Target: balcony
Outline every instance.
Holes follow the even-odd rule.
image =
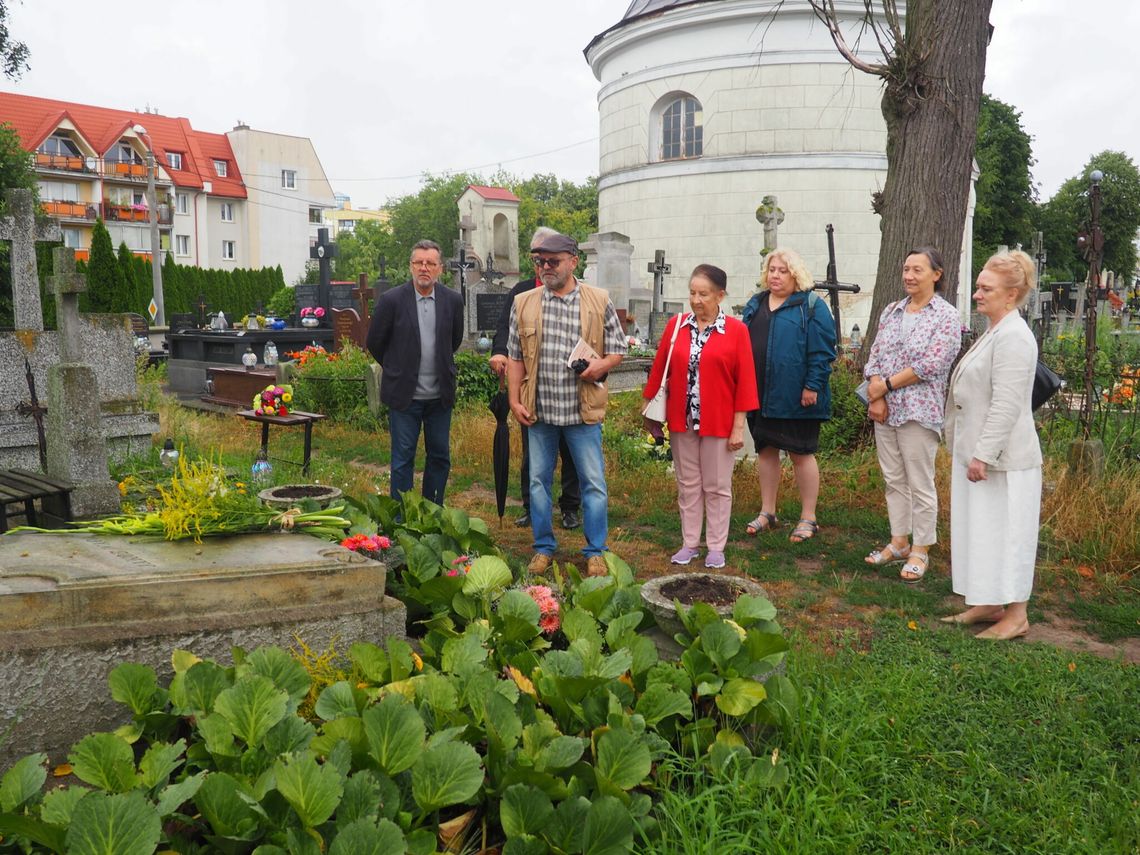
[[[149,209],[141,205],[122,205],[104,201],[102,205],[102,216],[105,221],[149,223]],[[173,210],[170,204],[160,203],[157,207],[157,217],[159,225],[171,225],[173,220]]]
[[[34,168],[60,171],[86,173],[95,173],[96,158],[86,158],[81,156],[57,155],[40,152],[35,152],[33,162]]]
[[[103,173],[106,178],[128,180],[133,181],[137,180],[146,181],[148,167],[141,163],[104,160],[103,165]]]
[[[96,218],[97,210],[95,205],[83,202],[59,201],[46,201],[41,203],[41,207],[47,215],[61,220],[77,220],[92,221]]]

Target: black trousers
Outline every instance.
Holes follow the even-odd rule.
[[[558,503],[562,513],[577,512],[581,506],[579,479],[566,440],[562,438],[559,444],[559,455],[561,459],[561,491]],[[529,491],[530,473],[529,446],[529,432],[527,426],[521,426],[522,446],[523,451],[520,477],[521,494],[525,513],[529,513],[530,495]]]

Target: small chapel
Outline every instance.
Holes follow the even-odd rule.
[[[828,258],[826,226],[833,223],[839,280],[860,284],[861,293],[841,297],[843,334],[855,324],[866,330],[880,244],[880,220],[871,207],[871,194],[883,188],[887,169],[885,124],[881,111],[881,80],[852,68],[837,51],[826,28],[815,17],[807,0],[634,0],[619,21],[589,42],[583,53],[599,83],[600,164],[598,178],[599,232],[626,235],[633,249],[631,293],[650,289],[655,252],[663,250],[674,274],[664,282],[665,300],[685,301],[688,271],[701,262],[715,263],[729,276],[729,305],[742,304],[757,287],[765,241],[800,252],[816,280],[823,280]],[[857,39],[864,5],[849,4],[848,40],[876,59],[874,38]],[[970,270],[972,191],[960,269]]]

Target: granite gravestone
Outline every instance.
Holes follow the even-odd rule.
[[[225,663],[235,645],[250,651],[265,644],[288,648],[299,638],[316,650],[360,640],[382,644],[386,637],[404,635],[404,605],[385,595],[385,566],[307,534],[263,534],[209,539],[204,542],[145,542],[114,536],[17,533],[0,538],[0,683],[6,687],[0,700],[0,730],[8,735],[0,746],[0,769],[27,752],[46,751],[55,762],[64,760],[68,748],[87,733],[110,730],[129,721],[129,710],[109,697],[107,674],[122,661],[138,662],[153,667],[164,682],[171,674],[171,653],[178,648]]]
[[[60,362],[48,369],[47,437],[48,453],[47,475],[76,485],[70,499],[74,516],[81,517],[118,513],[120,509],[118,488],[110,478],[106,443],[103,435],[100,408],[91,404],[100,400],[97,375],[93,367],[85,362],[88,356],[80,334],[81,322],[78,310],[78,295],[86,289],[86,280],[76,272],[73,251],[66,248],[56,248],[53,254],[55,272],[49,280],[49,286],[55,297],[60,335]]]
[[[11,215],[0,219],[0,240],[11,242],[11,266],[12,290],[15,330],[44,330],[35,248],[35,242],[56,242],[62,239],[59,225],[54,221],[47,225],[36,224],[34,201],[30,190],[22,189],[11,189],[6,192],[6,199]]]

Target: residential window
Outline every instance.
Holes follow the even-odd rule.
[[[224,222],[234,222],[233,209],[233,204],[228,202],[221,203],[221,220]]]
[[[51,136],[44,140],[38,151],[45,154],[57,156],[65,156],[76,157],[81,155],[75,144],[69,138],[58,136]]]
[[[678,98],[668,105],[662,113],[661,140],[661,159],[666,160],[698,157],[702,155],[703,144],[702,108],[700,103],[689,95]]]
[[[222,243],[222,258],[225,260],[231,260],[235,259],[235,241],[229,240],[224,240]]]
[[[64,246],[71,249],[82,249],[82,238],[80,230],[75,228],[62,228],[61,230]]]
[[[79,202],[79,185],[74,182],[50,181],[41,180],[37,182],[41,201],[56,201]]]
[[[355,228],[356,220],[339,220],[339,230],[342,232],[353,233]]]
[[[318,207],[309,207],[309,215],[308,219],[310,224],[321,224],[323,221],[323,210]]]
[[[175,235],[175,249],[176,255],[182,256],[186,256],[190,255],[190,235]]]
[[[281,170],[281,187],[284,189],[296,189],[296,170]]]
[[[118,162],[140,164],[144,163],[141,157],[131,145],[125,142],[120,142],[117,150]]]
[[[213,163],[216,174],[219,177],[228,177],[228,161],[221,159],[214,159]]]
[[[147,207],[146,197],[144,193],[140,191],[132,193],[130,205],[134,206],[143,207]]]
[[[176,212],[179,214],[189,214],[189,198],[187,194],[183,193],[176,193]]]
[[[182,170],[182,154],[178,152],[172,152],[168,151],[166,154],[167,165],[171,168],[177,170]]]

